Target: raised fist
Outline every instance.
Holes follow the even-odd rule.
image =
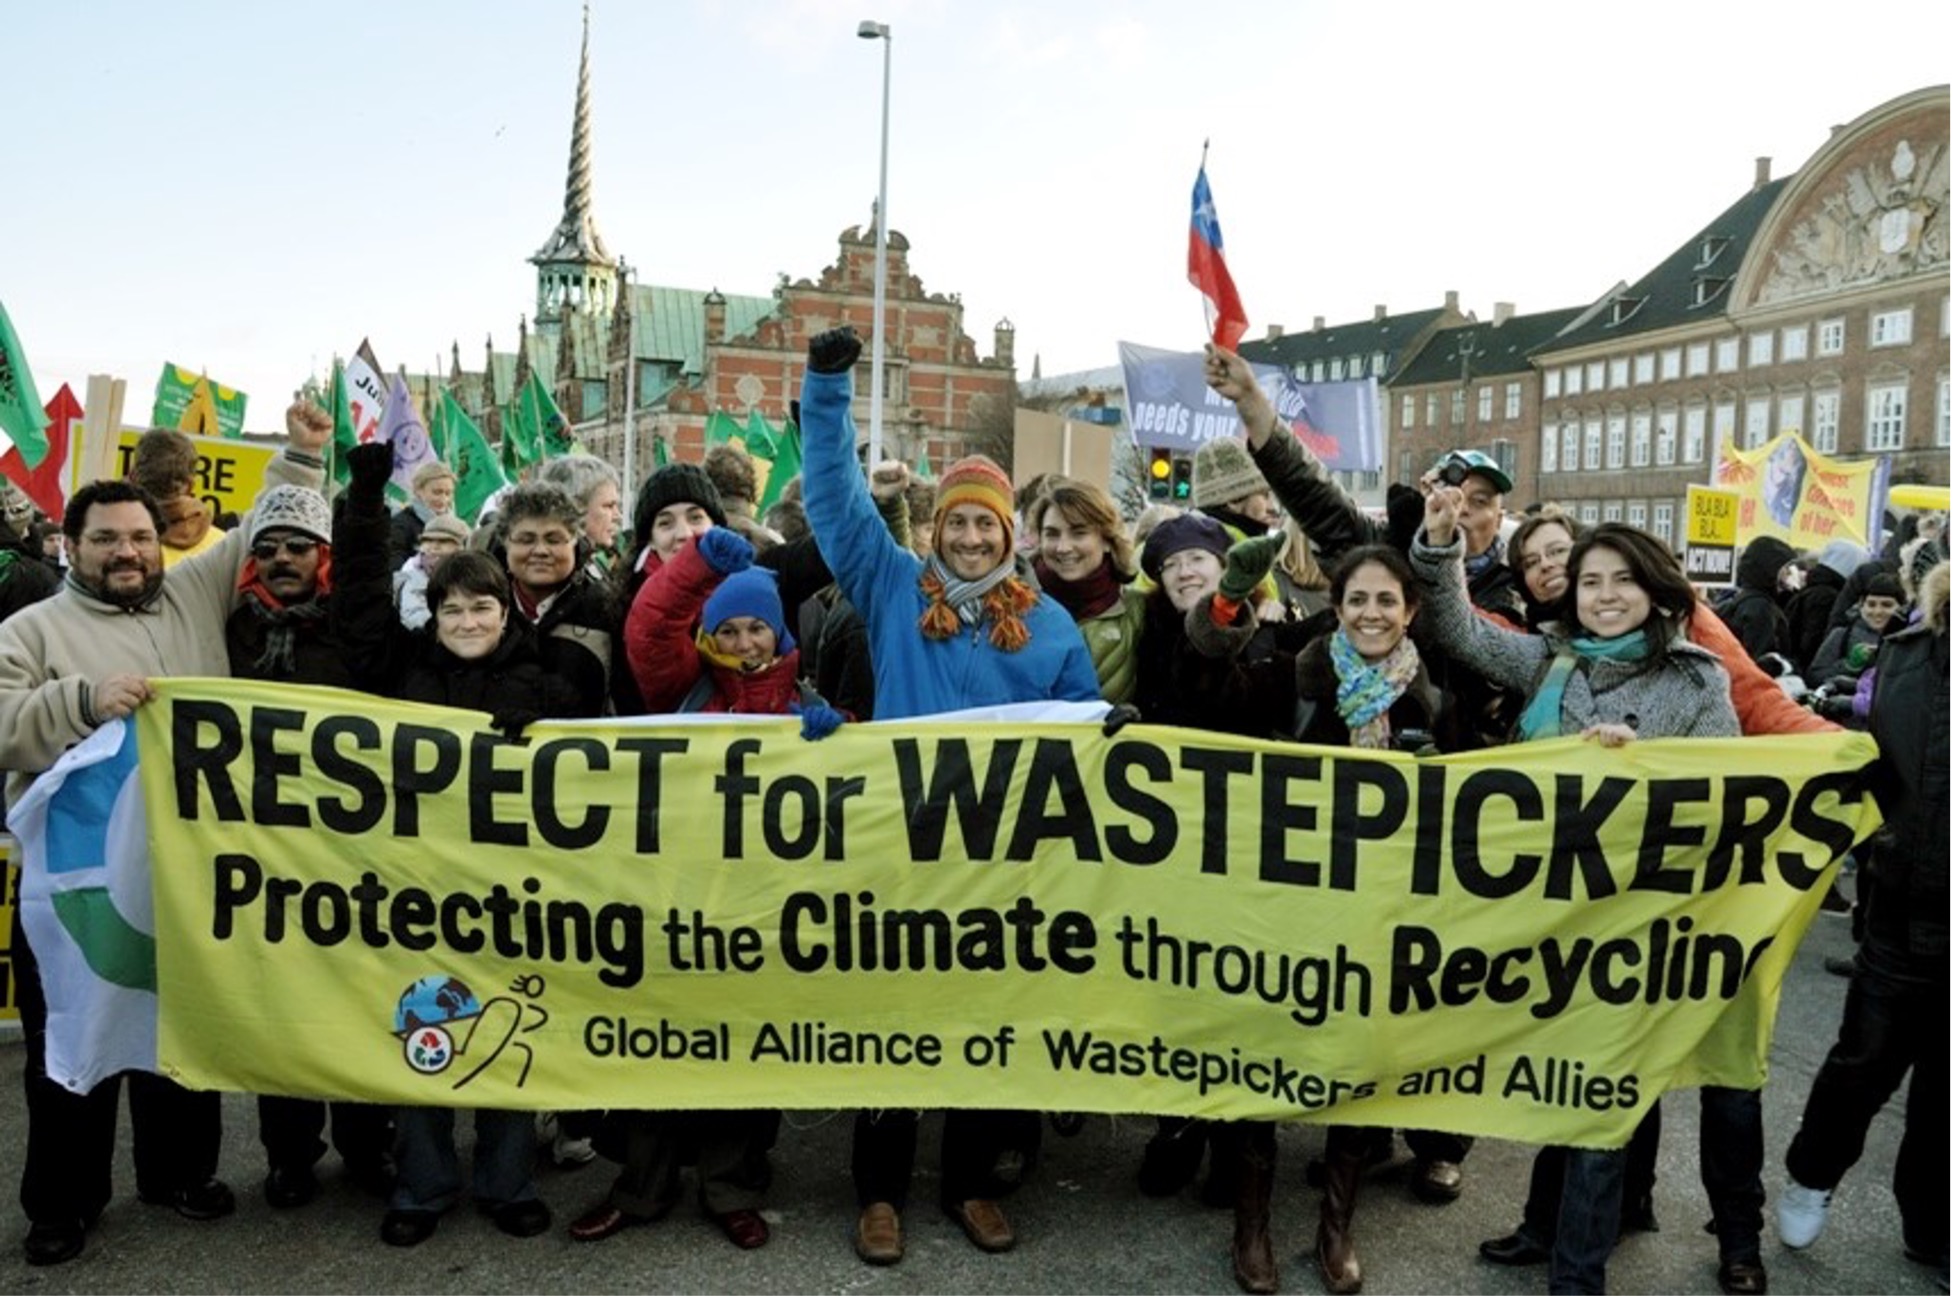
[[[847,325],[817,334],[809,343],[808,362],[810,370],[819,374],[841,374],[850,371],[861,356],[863,346],[853,327]]]
[[[286,427],[291,448],[304,454],[317,454],[333,436],[333,419],[325,410],[310,401],[300,400],[289,405],[285,414]]]
[[[350,477],[349,482],[350,491],[377,497],[393,474],[394,456],[391,445],[379,442],[368,442],[352,449],[345,455]]]

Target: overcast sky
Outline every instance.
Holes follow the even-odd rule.
[[[1449,288],[1484,319],[1498,299],[1528,312],[1581,303],[1641,274],[1749,187],[1757,154],[1790,174],[1840,125],[1902,93],[1950,80],[1944,6],[1911,0],[1870,7],[1790,3],[1452,4],[756,0],[693,3],[598,0],[591,19],[596,212],[604,238],[648,283],[766,295],[780,272],[813,278],[835,257],[840,230],[869,220],[877,188],[881,45],[855,37],[862,17],[893,26],[890,206],[927,291],[961,293],[982,355],[1000,317],[1015,322],[1021,378],[1114,364],[1116,340],[1194,348],[1203,336],[1202,304],[1183,276],[1190,193],[1204,140],[1227,253],[1254,331],[1436,306]],[[384,367],[427,370],[459,340],[465,366],[479,368],[486,333],[508,351],[535,292],[529,264],[561,215],[581,14],[574,0],[352,0],[311,5],[0,0],[9,58],[0,93],[11,185],[0,215],[0,294],[21,336],[43,397],[99,371],[131,380],[125,418],[141,422],[166,357],[249,392],[248,428],[274,429],[292,388],[370,335]]]

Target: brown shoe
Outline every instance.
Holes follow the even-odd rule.
[[[1234,1275],[1241,1289],[1251,1295],[1270,1295],[1277,1293],[1279,1282],[1269,1230],[1270,1203],[1275,1170],[1270,1159],[1259,1154],[1251,1154],[1239,1162],[1241,1182],[1235,1206],[1235,1220],[1231,1254]]]
[[[857,1225],[854,1244],[856,1254],[866,1264],[881,1266],[893,1265],[901,1261],[904,1251],[902,1227],[897,1209],[889,1202],[875,1202],[863,1209]]]
[[[1329,1293],[1339,1295],[1357,1294],[1363,1286],[1363,1273],[1351,1231],[1353,1214],[1362,1176],[1362,1159],[1354,1153],[1329,1153],[1327,1163],[1327,1186],[1322,1200],[1317,1240],[1317,1250],[1323,1279]]]
[[[581,1242],[596,1242],[610,1237],[628,1227],[641,1225],[652,1221],[648,1217],[630,1214],[605,1201],[582,1214],[569,1225],[568,1234],[573,1240]]]
[[[961,1202],[950,1208],[950,1214],[958,1222],[973,1245],[988,1253],[1000,1253],[1013,1249],[1016,1239],[1009,1222],[997,1202],[983,1199],[972,1199]]]
[[[753,1209],[740,1209],[719,1214],[714,1217],[729,1240],[740,1249],[749,1250],[760,1248],[768,1242],[770,1233],[766,1220]]]
[[[1459,1163],[1443,1160],[1417,1161],[1410,1182],[1411,1190],[1416,1199],[1433,1204],[1448,1204],[1459,1198],[1463,1189],[1463,1174]]]

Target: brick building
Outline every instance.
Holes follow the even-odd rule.
[[[592,200],[592,136],[588,26],[581,52],[563,213],[546,243],[529,260],[536,269],[535,311],[519,322],[517,348],[503,353],[488,339],[481,370],[464,370],[459,347],[453,347],[449,374],[410,376],[425,411],[439,388],[449,387],[494,442],[501,436],[501,409],[533,369],[543,377],[581,442],[614,465],[624,466],[628,393],[632,404],[633,464],[641,475],[655,463],[655,439],[680,458],[698,460],[704,453],[705,422],[718,409],[744,421],[752,411],[779,425],[799,392],[808,338],[846,322],[870,339],[874,312],[875,222],[841,232],[836,260],[812,279],[782,277],[766,296],[635,283],[624,259],[614,256],[597,229]],[[982,357],[966,332],[960,295],[928,292],[909,264],[910,241],[892,229],[886,254],[884,441],[888,455],[940,467],[1004,427],[1009,440],[1016,387],[1012,323],[1003,319],[994,327],[991,355]],[[858,384],[857,420],[867,430],[871,364],[867,345]]]
[[[1543,396],[1535,456],[1539,498],[1558,500],[1586,522],[1622,519],[1676,542],[1688,484],[1708,482],[1722,440],[1753,448],[1786,430],[1799,431],[1819,450],[1852,459],[1891,455],[1895,481],[1949,483],[1949,87],[1934,87],[1895,99],[1840,128],[1794,176],[1771,180],[1768,159],[1758,159],[1753,186],[1664,261],[1533,354]]]

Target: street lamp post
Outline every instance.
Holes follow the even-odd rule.
[[[871,396],[868,460],[873,467],[883,460],[883,420],[888,222],[887,186],[889,146],[891,31],[889,25],[863,19],[856,32],[861,39],[883,40],[883,81],[879,185],[876,219],[876,255],[874,282]]]

